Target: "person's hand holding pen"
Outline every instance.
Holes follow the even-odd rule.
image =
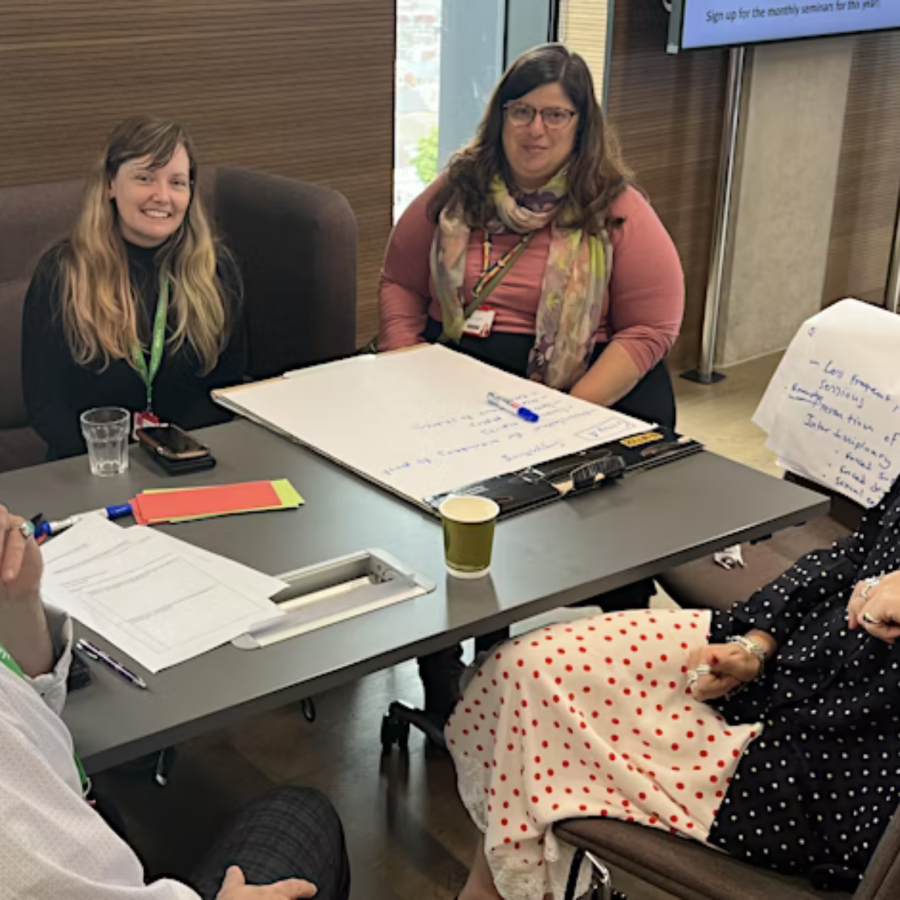
[[[0,504],[0,643],[27,675],[34,677],[49,671],[53,663],[53,649],[39,591],[43,565],[41,553],[32,537],[33,529],[30,522],[9,512],[6,507]]]

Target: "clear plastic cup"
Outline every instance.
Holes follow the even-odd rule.
[[[128,468],[128,446],[131,416],[128,410],[116,407],[103,407],[85,411],[80,417],[81,427],[88,449],[91,473],[97,476],[110,476],[126,473]]]

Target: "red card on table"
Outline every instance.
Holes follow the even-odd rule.
[[[271,481],[259,481],[226,485],[205,486],[200,488],[143,493],[137,496],[133,502],[135,509],[135,518],[141,525],[183,519],[280,508],[284,506],[282,498]]]

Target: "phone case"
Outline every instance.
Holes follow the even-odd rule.
[[[210,454],[202,457],[183,460],[171,460],[154,451],[146,444],[140,444],[148,454],[167,474],[175,475],[208,469],[216,466],[216,459]]]

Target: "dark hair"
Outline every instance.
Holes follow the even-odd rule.
[[[496,87],[472,142],[453,156],[448,167],[446,184],[438,191],[429,204],[429,215],[436,221],[441,210],[450,203],[459,203],[470,227],[484,227],[495,215],[490,190],[491,181],[498,174],[512,187],[512,174],[502,146],[504,114],[506,104],[545,84],[559,83],[577,110],[578,118],[574,148],[568,171],[570,205],[566,212],[568,225],[583,228],[594,235],[618,223],[610,215],[611,204],[630,183],[630,174],[621,160],[617,141],[606,122],[596,99],[592,76],[583,58],[560,44],[549,44],[529,49],[511,64]]]

